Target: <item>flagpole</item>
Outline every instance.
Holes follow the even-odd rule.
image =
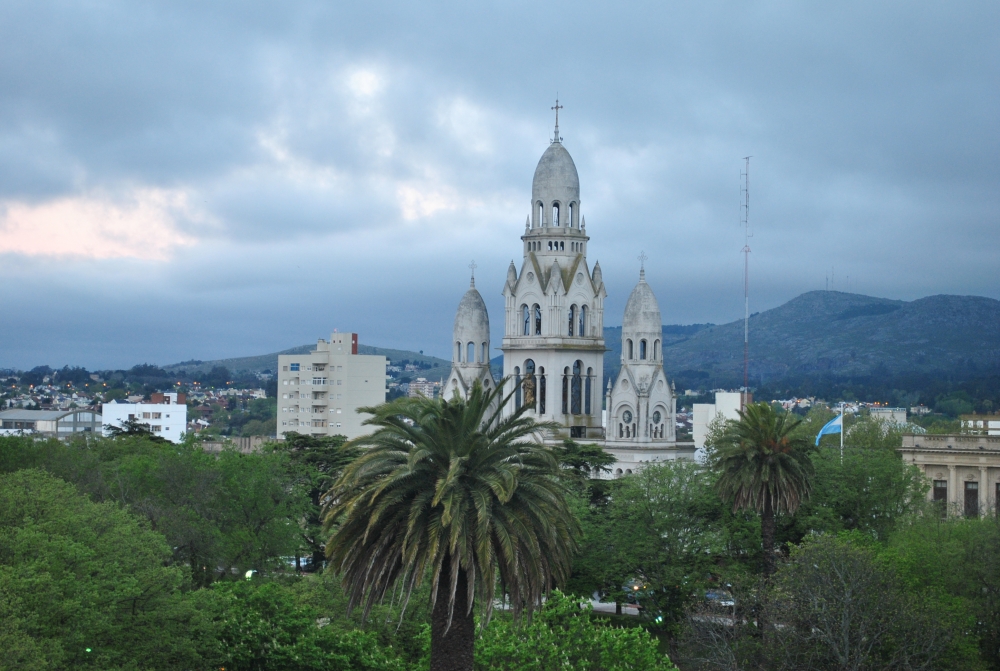
[[[840,456],[841,462],[843,461],[844,439],[844,434],[846,429],[845,425],[844,414],[844,403],[842,400],[841,405],[841,420],[840,443]]]

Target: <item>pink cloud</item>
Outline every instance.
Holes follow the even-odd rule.
[[[176,217],[191,217],[187,196],[182,190],[136,189],[128,198],[115,200],[99,195],[65,197],[35,204],[14,201],[0,202],[0,252],[36,256],[70,256],[96,259],[129,258],[164,260],[170,257],[176,248],[195,244],[196,239],[178,230]]]

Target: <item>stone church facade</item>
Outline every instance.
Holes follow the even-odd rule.
[[[543,439],[556,444],[569,437],[577,442],[598,443],[618,459],[613,474],[631,473],[646,463],[694,457],[694,443],[676,443],[676,398],[662,365],[662,322],[658,303],[641,270],[639,281],[629,297],[623,318],[621,371],[603,390],[605,341],[603,337],[605,288],[599,262],[590,267],[587,258],[589,238],[581,209],[580,186],[576,165],[560,139],[557,120],[555,135],[539,161],[532,180],[531,207],[522,237],[522,259],[518,267],[512,260],[502,292],[504,298],[503,375],[513,383],[514,397],[506,412],[526,404],[539,421],[555,422],[562,428]],[[454,325],[452,371],[443,393],[465,395],[476,380],[487,386],[496,385],[489,368],[489,321],[486,305],[473,283],[460,302]]]

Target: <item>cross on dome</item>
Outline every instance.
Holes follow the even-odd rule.
[[[559,134],[559,124],[558,122],[559,110],[565,108],[559,104],[558,95],[557,93],[556,104],[549,109],[555,110],[555,126],[554,137],[553,142],[561,142],[561,138]]]
[[[474,281],[474,273],[476,268],[478,267],[474,260],[472,260],[468,267],[470,268],[471,272],[470,288],[475,286]]]
[[[644,263],[649,257],[642,251],[637,258],[640,262],[640,279],[644,279]]]

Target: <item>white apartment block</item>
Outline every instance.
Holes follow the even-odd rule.
[[[739,412],[742,408],[742,392],[715,392],[715,404],[693,404],[692,411],[692,434],[696,449],[700,451],[704,448],[710,424],[718,415],[727,420],[739,421]]]
[[[332,333],[329,343],[321,338],[312,353],[300,355],[280,355],[278,362],[278,398],[277,431],[279,437],[290,431],[319,437],[339,435],[354,438],[369,432],[370,428],[361,425],[368,416],[357,413],[359,407],[380,405],[386,401],[386,359],[383,355],[358,355],[358,337],[356,333]]]
[[[151,394],[151,401],[144,403],[125,403],[114,401],[102,405],[102,415],[104,426],[110,425],[120,427],[130,419],[149,426],[151,432],[174,443],[180,443],[186,430],[187,420],[187,407],[183,393]],[[106,427],[103,434],[110,435]]]

